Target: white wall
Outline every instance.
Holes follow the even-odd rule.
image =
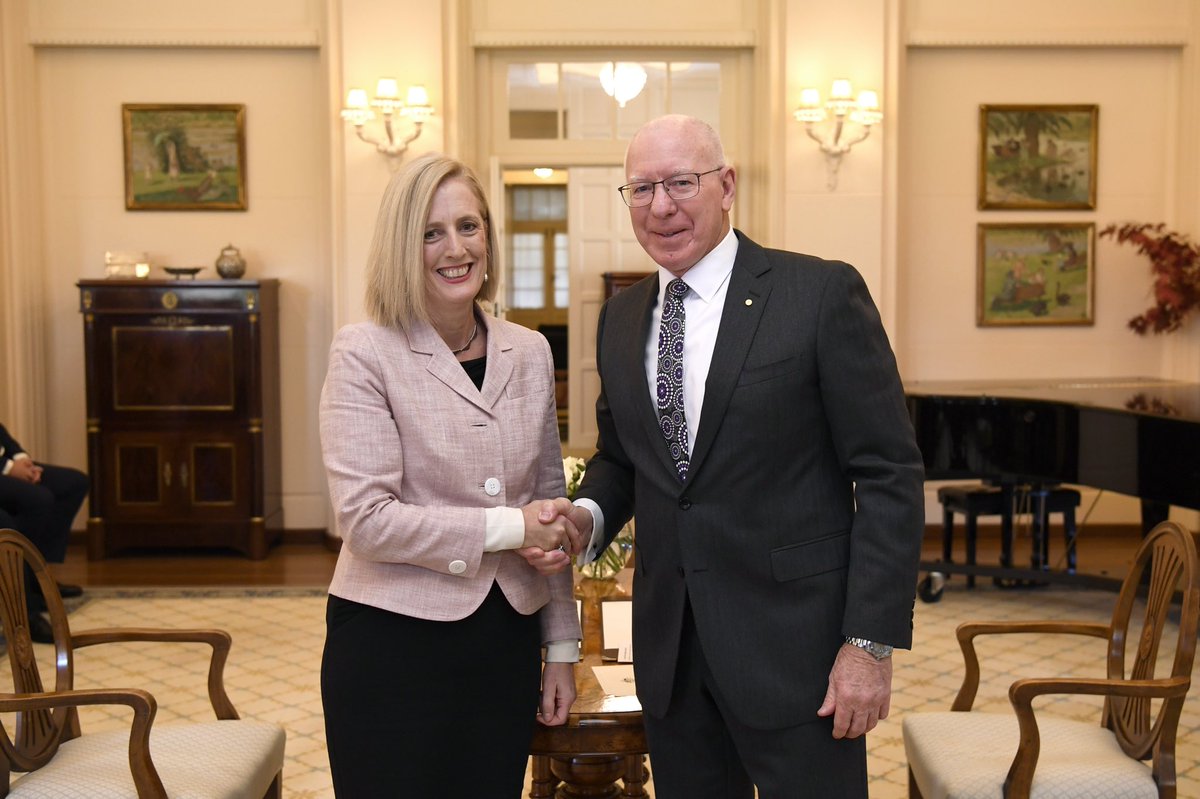
[[[202,276],[215,277],[212,264],[226,243],[237,245],[248,262],[248,278],[279,278],[281,285],[280,322],[285,525],[290,528],[325,528],[326,491],[316,435],[316,405],[329,338],[327,112],[322,96],[325,80],[318,50],[310,46],[280,48],[253,45],[227,48],[140,46],[138,30],[147,20],[126,5],[127,25],[110,15],[104,23],[131,36],[132,46],[48,46],[37,49],[37,109],[42,140],[45,231],[43,240],[46,300],[46,378],[49,397],[49,460],[79,466],[86,464],[86,451],[82,329],[75,280],[104,276],[104,251],[118,249],[146,250],[155,264],[207,266]],[[126,211],[124,205],[121,104],[132,102],[246,104],[247,212]]]

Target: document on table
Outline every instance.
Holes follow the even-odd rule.
[[[633,658],[631,601],[606,601],[601,603],[603,654],[609,659],[615,658],[620,663],[631,663]]]
[[[619,696],[633,696],[636,692],[633,669],[632,665],[616,665],[593,666],[592,670],[603,691],[608,695]]]

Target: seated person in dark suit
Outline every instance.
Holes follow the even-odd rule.
[[[89,484],[87,476],[78,470],[36,462],[0,424],[0,528],[12,528],[22,533],[37,547],[48,563],[60,563],[64,561],[72,522],[88,492]],[[52,627],[41,612],[46,604],[31,574],[27,570],[26,585],[29,602],[29,626],[31,637],[36,642],[53,643]],[[58,583],[59,591],[63,597],[78,597],[83,592],[79,586]]]

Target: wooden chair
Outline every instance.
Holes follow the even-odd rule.
[[[1060,621],[966,622],[956,632],[964,656],[967,673],[950,712],[909,714],[902,723],[909,774],[909,797],[925,799],[985,797],[1078,799],[1176,797],[1175,743],[1178,723],[1191,678],[1200,609],[1200,589],[1196,545],[1190,532],[1175,523],[1163,522],[1146,536],[1124,581],[1110,624]],[[1016,680],[1008,691],[1015,714],[970,712],[980,683],[980,666],[974,642],[978,635],[1013,633],[1062,633],[1095,637],[1107,640],[1107,678],[1036,678]],[[1085,694],[1105,697],[1099,725],[1033,712],[1033,699],[1050,694]],[[1166,619],[1174,615],[1179,625],[1169,675],[1155,676]],[[1171,651],[1164,647],[1164,662]]]
[[[6,634],[14,684],[12,693],[0,693],[0,713],[15,714],[15,729],[8,729],[9,715],[0,728],[0,796],[15,799],[122,797],[153,799],[185,796],[200,799],[280,799],[285,734],[277,725],[240,720],[223,686],[223,673],[232,638],[222,630],[96,629],[72,634],[57,587],[37,549],[20,532],[0,529],[0,617]],[[212,647],[207,690],[216,721],[151,727],[158,707],[152,694],[136,688],[78,690],[73,687],[74,648],[121,641],[206,643]],[[27,627],[25,564],[29,565],[45,597],[55,639],[55,677],[52,689],[45,689]],[[87,705],[126,705],[134,711],[130,730],[81,734],[77,707]],[[11,770],[29,773],[10,782]]]

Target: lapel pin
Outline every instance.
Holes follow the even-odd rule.
[[[744,302],[747,307],[752,306],[753,302],[753,300],[749,298],[747,298]]]

